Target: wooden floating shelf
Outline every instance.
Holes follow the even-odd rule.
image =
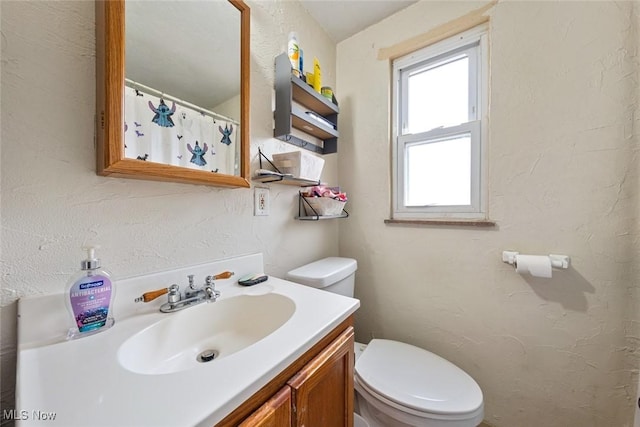
[[[292,89],[292,96],[295,101],[307,107],[320,115],[325,116],[339,113],[339,107],[317,92],[309,85],[301,79],[292,75],[291,77]]]
[[[320,139],[324,140],[338,137],[338,133],[335,129],[320,121],[316,120],[303,110],[299,108],[294,107],[291,114],[292,124],[293,127],[301,131]]]

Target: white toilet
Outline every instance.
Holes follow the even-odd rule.
[[[407,344],[390,340],[374,339],[367,345],[356,343],[355,386],[357,411],[371,427],[401,427],[405,426],[444,427],[476,427],[483,421],[483,396],[480,387],[468,374],[447,360],[423,349]],[[288,280],[343,295],[353,297],[357,263],[355,259],[330,257],[300,267],[287,273]]]

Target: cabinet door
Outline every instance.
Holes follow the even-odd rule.
[[[349,327],[334,341],[292,378],[288,382],[292,389],[292,397],[294,405],[293,425],[300,427],[353,427],[353,382],[354,350],[354,336],[353,327]]]
[[[291,413],[292,404],[291,399],[291,391],[290,387],[285,385],[284,387],[241,423],[238,427],[291,427]]]

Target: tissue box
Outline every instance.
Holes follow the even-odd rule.
[[[319,181],[321,176],[324,164],[324,159],[315,156],[309,153],[301,151],[293,151],[295,152],[290,152],[275,154],[273,156],[273,164],[284,174],[291,174],[293,177],[306,179],[314,181]]]
[[[306,201],[313,209],[313,210],[308,207],[310,206],[305,205],[305,210],[307,214],[311,216],[316,214],[317,211],[317,215],[340,215],[345,207],[346,203],[345,201],[341,201],[327,197],[303,197]]]

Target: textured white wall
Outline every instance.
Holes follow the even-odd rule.
[[[390,62],[377,59],[378,50],[422,34],[486,4],[482,2],[446,2],[422,1],[337,45],[337,90],[341,97],[340,123],[343,143],[339,162],[340,180],[355,196],[350,200],[352,223],[340,225],[340,254],[358,259],[356,293],[363,303],[356,318],[357,340],[368,341],[372,336],[397,339],[425,347],[461,366],[476,379],[485,393],[486,421],[498,427],[632,426],[637,380],[640,307],[638,300],[638,158],[639,141],[638,70],[638,7],[630,2],[541,2],[501,1],[490,11],[491,78],[489,152],[489,212],[497,227],[487,230],[461,227],[384,225],[383,220],[389,217],[390,183],[389,106]],[[500,259],[505,248],[533,254],[566,253],[572,257],[572,269],[555,273],[552,281],[519,276]]]
[[[5,2],[1,3],[2,53],[1,98],[2,142],[1,176],[2,264],[2,337],[1,341],[2,373],[2,409],[13,409],[13,385],[15,380],[16,298],[23,296],[62,291],[68,278],[79,268],[83,243],[94,242],[102,246],[99,255],[106,267],[118,278],[189,265],[241,254],[264,252],[267,274],[283,276],[286,271],[317,258],[338,254],[337,221],[305,222],[292,220],[297,212],[297,188],[271,184],[271,214],[267,217],[253,217],[253,189],[220,189],[202,186],[96,177],[94,164],[95,62],[94,5],[92,1],[35,2]],[[251,1],[251,146],[252,170],[256,169],[258,145],[268,152],[291,151],[297,148],[272,139],[273,57],[286,50],[288,31],[296,30],[307,53],[316,55],[323,62],[324,78],[330,85],[335,83],[335,46],[320,28],[296,2]],[[324,156],[327,161],[323,179],[335,184],[337,155]]]

